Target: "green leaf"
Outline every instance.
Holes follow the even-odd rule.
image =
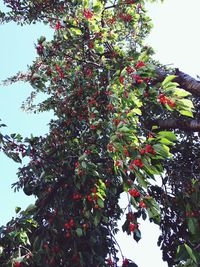
[[[31,204],[26,208],[25,213],[28,213],[32,212],[36,209],[36,205],[32,204]]]
[[[160,138],[159,142],[162,144],[169,145],[173,145],[174,143],[168,139],[166,138]]]
[[[167,131],[161,131],[157,134],[159,135],[166,138],[171,141],[173,142],[177,140],[176,136],[173,132]]]
[[[140,186],[141,186],[145,188],[147,188],[148,184],[148,183],[142,175],[137,172],[136,173],[136,178]]]
[[[187,99],[179,99],[178,101],[180,105],[186,107],[188,110],[193,109],[194,109],[194,106],[191,100]]]
[[[191,233],[191,234],[196,235],[194,234],[198,234],[199,231],[198,220],[194,218],[188,218],[188,228]]]
[[[83,235],[83,232],[81,228],[77,228],[76,231],[77,236],[80,237]]]
[[[185,90],[180,88],[176,88],[173,93],[175,95],[179,97],[186,97],[190,95],[192,94],[190,93],[189,92]]]
[[[96,2],[95,0],[95,5],[93,6],[93,10],[95,13],[99,13],[102,12],[103,8],[103,6],[101,2]]]
[[[184,245],[191,259],[196,263],[197,263],[197,260],[194,254],[193,255],[193,250],[185,243]]]
[[[100,208],[104,208],[104,203],[102,199],[100,197],[99,199],[98,197],[97,202]]]
[[[87,165],[85,161],[83,161],[82,163],[81,161],[81,165],[85,170],[87,167]]]
[[[160,207],[153,197],[149,197],[144,199],[144,203],[146,204],[147,208],[146,208],[149,218],[153,220],[155,222],[153,223],[159,224],[160,222]]]
[[[70,31],[72,34],[79,36],[82,34],[81,30],[77,28],[71,28]]]
[[[176,76],[174,75],[170,75],[166,77],[162,83],[162,87],[166,87],[167,84],[176,78]]]
[[[180,110],[179,112],[180,114],[186,116],[194,118],[193,117],[193,113],[191,111],[185,110]]]
[[[28,245],[26,244],[30,245],[30,242],[27,234],[24,230],[23,232],[20,232],[19,235],[20,240],[24,245]]]
[[[16,214],[17,213],[21,210],[21,207],[16,207],[15,210]]]
[[[163,144],[162,145],[160,144],[155,144],[154,146],[153,144],[153,149],[159,154],[165,158],[167,158],[171,156],[170,152],[169,151],[169,147]]]
[[[124,126],[120,128],[119,127],[118,131],[126,133],[126,132],[130,132],[130,129],[128,127]]]
[[[140,109],[139,108],[135,108],[131,110],[127,115],[127,117],[130,117],[136,114],[138,115],[142,115],[142,113]]]
[[[96,213],[95,217],[94,218],[94,225],[96,226],[100,223],[101,217],[100,213]]]

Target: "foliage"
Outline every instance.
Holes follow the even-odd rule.
[[[12,10],[1,14],[1,23],[15,21],[22,25],[41,21],[51,26],[55,31],[52,41],[48,42],[44,36],[40,37],[36,46],[38,56],[26,73],[19,73],[5,82],[10,83],[21,80],[32,84],[33,91],[23,108],[40,112],[53,110],[55,115],[49,124],[49,132],[46,136],[23,138],[17,135],[7,136],[1,135],[1,148],[8,156],[19,162],[23,162],[23,158],[29,158],[29,163],[20,167],[18,173],[19,180],[14,184],[15,190],[23,189],[24,194],[36,196],[36,202],[23,211],[16,207],[17,217],[1,227],[0,251],[1,255],[0,260],[1,266],[103,266],[115,266],[120,263],[117,255],[118,247],[115,236],[118,230],[117,223],[123,213],[126,213],[126,219],[122,228],[138,242],[142,236],[138,219],[147,217],[161,227],[162,235],[159,241],[162,245],[163,259],[174,266],[198,266],[199,256],[198,252],[199,236],[199,181],[188,172],[188,188],[180,175],[175,176],[180,162],[184,167],[182,171],[184,177],[187,173],[185,164],[192,165],[193,159],[188,160],[180,151],[185,135],[177,132],[178,140],[173,132],[159,130],[157,126],[149,127],[148,121],[154,118],[193,116],[194,107],[190,99],[189,93],[179,88],[172,75],[168,75],[162,83],[156,81],[156,66],[151,57],[153,52],[151,48],[143,45],[143,41],[151,28],[151,21],[146,15],[143,1],[81,1],[77,0],[69,1],[39,0],[29,1],[6,0],[5,4]],[[127,207],[124,212],[118,204],[120,196],[124,191],[127,195]],[[34,105],[34,98],[38,92],[46,95],[46,100],[38,105]],[[158,174],[163,177],[163,186],[155,185]],[[130,262],[122,254],[123,266],[132,266]],[[190,140],[191,152],[194,148],[194,140],[192,136]]]

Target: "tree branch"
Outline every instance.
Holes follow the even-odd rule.
[[[159,128],[159,130],[175,129],[186,130],[184,131],[200,132],[200,121],[198,120],[190,120],[172,119],[168,119],[164,120],[158,119],[160,120],[153,120],[149,122],[149,126],[158,126]]]
[[[195,96],[200,96],[200,81],[199,81],[187,74],[181,71],[177,68],[176,68],[174,73],[177,77],[173,81],[179,83],[180,87],[184,89],[189,92]],[[165,79],[167,75],[166,71],[163,70],[159,68],[155,70],[158,76],[155,82],[161,82]]]

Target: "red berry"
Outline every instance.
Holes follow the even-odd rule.
[[[129,228],[130,232],[134,232],[137,227],[138,229],[138,225],[136,224],[130,223]]]
[[[14,267],[21,267],[21,262],[15,262]]]
[[[140,195],[140,193],[135,189],[131,189],[130,188],[129,193],[132,197],[139,197]]]
[[[145,208],[146,208],[146,204],[142,201],[139,202],[140,207]]]
[[[122,267],[123,266],[124,267],[129,265],[129,260],[125,258],[123,261]]]

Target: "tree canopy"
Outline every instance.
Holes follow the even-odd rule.
[[[44,136],[23,137],[18,134],[0,134],[0,150],[15,161],[21,163],[17,173],[18,179],[13,186],[16,190],[22,189],[26,195],[36,196],[36,202],[23,210],[16,208],[17,216],[0,229],[0,266],[16,267],[30,266],[34,267],[47,266],[80,267],[135,266],[123,253],[119,259],[120,246],[114,236],[119,230],[117,224],[123,214],[127,216],[121,229],[133,238],[136,242],[140,241],[142,229],[137,221],[141,218],[149,220],[160,226],[161,232],[158,243],[163,253],[163,259],[170,266],[181,267],[185,266],[198,267],[200,260],[200,248],[199,137],[198,133],[200,129],[199,112],[200,83],[196,80],[178,69],[168,68],[153,60],[153,48],[144,45],[144,40],[151,30],[152,25],[145,9],[145,1],[141,0],[87,1],[73,0],[69,1],[53,0],[4,0],[8,10],[0,13],[1,25],[13,21],[21,25],[42,22],[54,29],[53,39],[48,42],[44,36],[39,37],[35,48],[38,55],[25,74],[20,72],[4,81],[4,85],[20,81],[31,83],[32,93],[23,104],[23,110],[35,112],[54,111],[54,116],[49,123],[49,133]],[[127,195],[126,210],[119,206],[119,200],[122,193]],[[35,98],[40,92],[47,98],[41,103],[36,103]],[[161,181],[161,186],[157,182],[158,176]]]

